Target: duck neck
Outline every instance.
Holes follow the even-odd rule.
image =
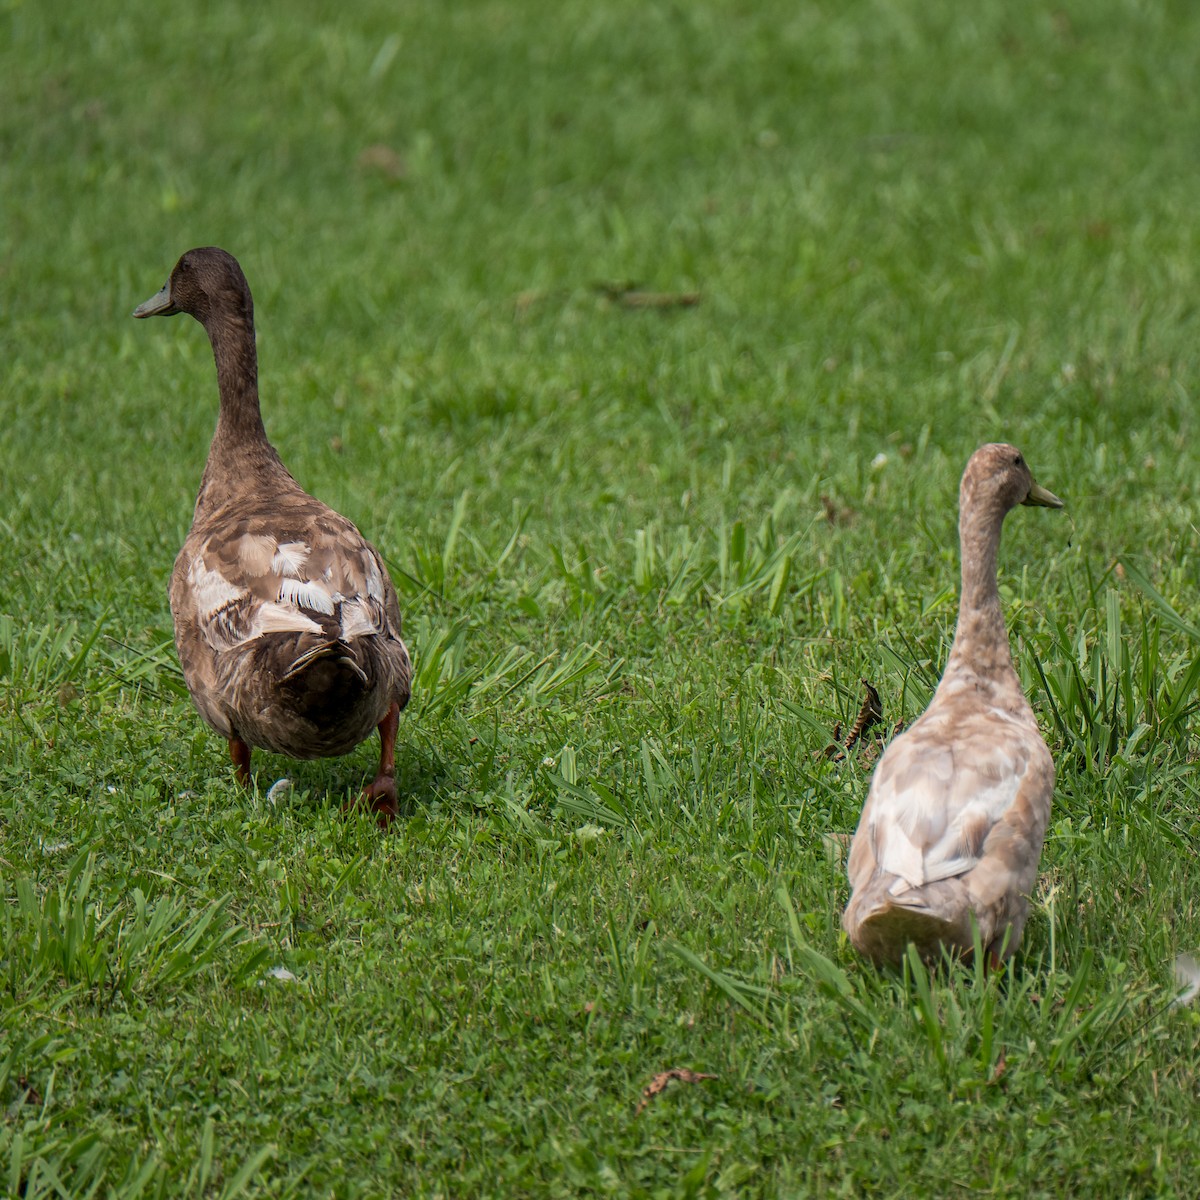
[[[961,510],[959,526],[962,567],[962,583],[959,615],[948,667],[956,665],[980,674],[992,674],[1012,669],[1011,654],[997,580],[997,558],[1005,509],[964,504]]]
[[[204,508],[209,500],[219,505],[224,496],[208,496],[211,481],[218,472],[222,480],[222,492],[227,494],[230,486],[259,480],[283,466],[267,438],[261,416],[257,380],[257,360],[252,309],[246,312],[218,312],[211,314],[204,324],[210,340],[215,360],[220,400],[219,416],[201,485],[198,505]]]
[[[257,358],[252,316],[240,314],[214,313],[205,324],[215,359],[220,400],[220,412],[213,446],[229,450],[267,440],[261,417],[257,380]]]

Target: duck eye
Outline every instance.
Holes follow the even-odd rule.
[[[1021,455],[1017,454],[1013,460],[1014,464],[1019,466],[1023,464],[1023,459]]]

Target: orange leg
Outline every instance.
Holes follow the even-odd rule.
[[[399,720],[399,704],[393,703],[378,726],[381,743],[379,770],[374,780],[360,794],[358,802],[369,806],[376,815],[381,828],[387,828],[391,821],[398,813],[395,779],[394,752]]]
[[[249,786],[250,780],[251,748],[247,743],[236,737],[230,737],[228,741],[230,757],[235,767],[235,775],[237,782],[243,786]]]

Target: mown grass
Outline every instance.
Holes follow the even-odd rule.
[[[4,287],[0,542],[1,1180],[20,1195],[1194,1195],[1200,1015],[1172,1006],[1174,954],[1200,946],[1194,741],[1200,650],[1194,479],[1197,249],[1194,55],[1200,20],[1185,4],[718,3],[224,4],[140,11],[101,0],[88,6],[9,3],[0,20],[0,266]],[[181,690],[164,587],[187,523],[216,407],[210,352],[195,324],[129,321],[186,247],[209,242],[238,254],[255,289],[267,429],[301,482],[359,522],[390,558],[418,670],[397,761],[408,813],[390,837],[337,811],[371,768],[370,746],[343,761],[299,765],[260,754],[255,788],[244,794]],[[1002,580],[1018,666],[1058,760],[1059,786],[1026,945],[1007,974],[866,970],[840,935],[842,837],[855,826],[871,764],[817,754],[872,680],[891,723],[921,711],[944,661],[956,611],[956,478],[975,444],[1012,439],[1069,512],[1017,512],[1006,531]],[[693,307],[632,310],[618,296],[626,286],[701,297]],[[637,1113],[642,1088],[672,1066],[718,1076],[668,1089]]]

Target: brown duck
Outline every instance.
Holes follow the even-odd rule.
[[[983,445],[970,460],[961,481],[959,530],[962,560],[962,591],[957,629],[945,671],[927,711],[887,748],[876,769],[847,862],[852,894],[842,922],[855,948],[876,962],[898,964],[911,942],[925,960],[936,960],[944,949],[965,957],[973,954],[974,927],[992,966],[1011,955],[1021,941],[1051,805],[1056,771],[1013,666],[997,582],[997,558],[1003,518],[1017,504],[1062,508],[1061,500],[1036,484],[1020,452],[1008,444]]]
[[[221,408],[189,532],[174,567],[169,589],[176,643],[186,683],[202,719],[227,740],[239,782],[248,783],[253,746],[304,759],[345,754],[378,729],[382,743],[378,775],[359,797],[386,823],[396,812],[394,753],[399,713],[410,697],[411,672],[395,590],[380,555],[351,522],[300,489],[267,439],[260,413],[252,297],[238,261],[222,249],[211,247],[190,250],[181,257],[163,288],[132,313],[139,318],[187,313],[204,325],[214,352]]]

